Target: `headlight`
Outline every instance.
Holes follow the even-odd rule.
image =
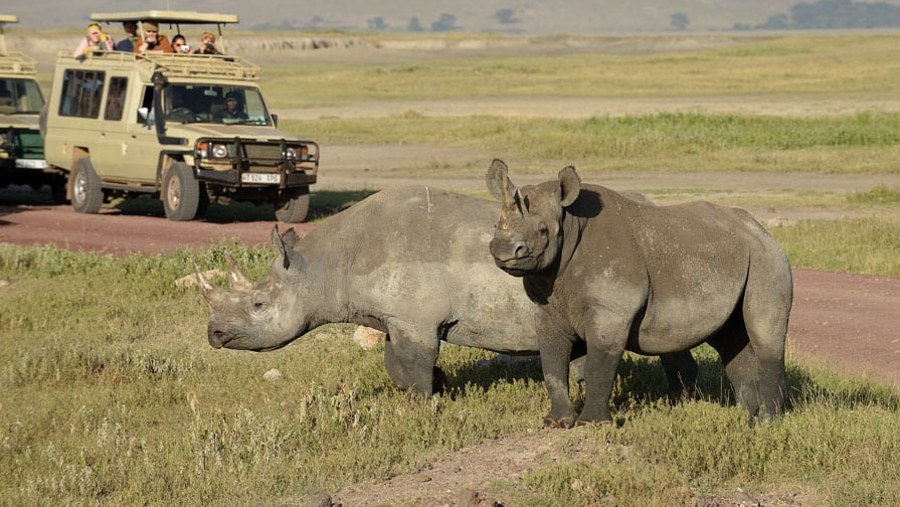
[[[217,144],[212,147],[211,155],[215,158],[228,158],[228,150],[227,146],[221,144]]]
[[[285,158],[288,160],[293,161],[297,160],[297,150],[293,147],[288,147],[285,152]]]

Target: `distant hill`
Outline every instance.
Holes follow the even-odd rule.
[[[0,12],[19,15],[22,28],[76,27],[85,25],[89,13],[162,9],[176,9],[236,13],[241,18],[241,28],[363,31],[368,30],[405,32],[418,29],[424,32],[437,31],[496,32],[535,34],[558,33],[583,33],[588,34],[667,31],[679,29],[690,31],[710,31],[729,30],[736,26],[755,27],[773,19],[781,20],[799,0],[544,0],[330,0],[326,2],[308,2],[293,0],[238,1],[234,0],[191,0],[185,3],[166,0],[90,0],[41,0],[34,2],[3,3]],[[877,3],[900,7],[900,0],[885,0]],[[836,3],[845,3],[851,0],[830,0]]]

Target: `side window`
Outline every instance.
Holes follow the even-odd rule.
[[[104,112],[104,120],[117,121],[122,119],[124,108],[125,94],[127,90],[127,78],[123,77],[112,77],[110,80],[109,90]]]
[[[102,71],[65,70],[63,79],[62,98],[59,108],[59,115],[88,118],[97,118],[99,113],[105,75]]]
[[[152,120],[153,114],[153,99],[154,91],[152,86],[146,86],[143,95],[140,109],[144,109],[147,113],[146,113]],[[138,113],[137,121],[140,123],[146,121],[140,117],[140,113]]]

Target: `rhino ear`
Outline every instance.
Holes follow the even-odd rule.
[[[502,188],[508,184],[508,168],[504,161],[498,159],[494,159],[486,174],[486,180],[487,188],[494,197],[498,199],[502,199]]]
[[[281,236],[278,232],[277,224],[273,229],[272,236],[272,242],[279,254],[282,266],[285,271],[302,271],[306,265],[306,258],[299,252],[294,250],[293,248],[298,238],[292,227]]]
[[[567,207],[574,203],[580,193],[581,185],[580,178],[577,174],[573,166],[568,166],[559,172],[560,195],[560,203],[562,207]]]

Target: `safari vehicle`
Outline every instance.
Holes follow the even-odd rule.
[[[273,203],[278,221],[301,222],[306,218],[309,204],[309,187],[317,181],[320,148],[316,142],[292,138],[276,129],[276,117],[269,113],[258,85],[258,67],[236,55],[204,55],[94,51],[80,58],[62,53],[58,56],[48,110],[45,146],[48,163],[69,173],[68,195],[76,212],[97,213],[107,199],[150,194],[161,198],[168,220],[185,221],[203,214],[209,202],[249,201],[258,204]],[[116,23],[135,20],[143,36],[142,20],[170,26],[169,34],[181,33],[180,25],[215,24],[221,34],[222,25],[239,22],[237,16],[225,14],[154,10],[148,11],[91,15],[91,21]],[[237,111],[224,115],[226,97],[237,99]]]
[[[54,201],[61,202],[65,199],[65,177],[61,172],[50,168],[44,158],[44,149],[39,128],[39,113],[45,102],[36,78],[36,64],[34,60],[20,53],[7,51],[3,29],[5,24],[18,22],[17,16],[0,14],[0,188],[12,185],[29,185],[36,189],[49,184]]]

